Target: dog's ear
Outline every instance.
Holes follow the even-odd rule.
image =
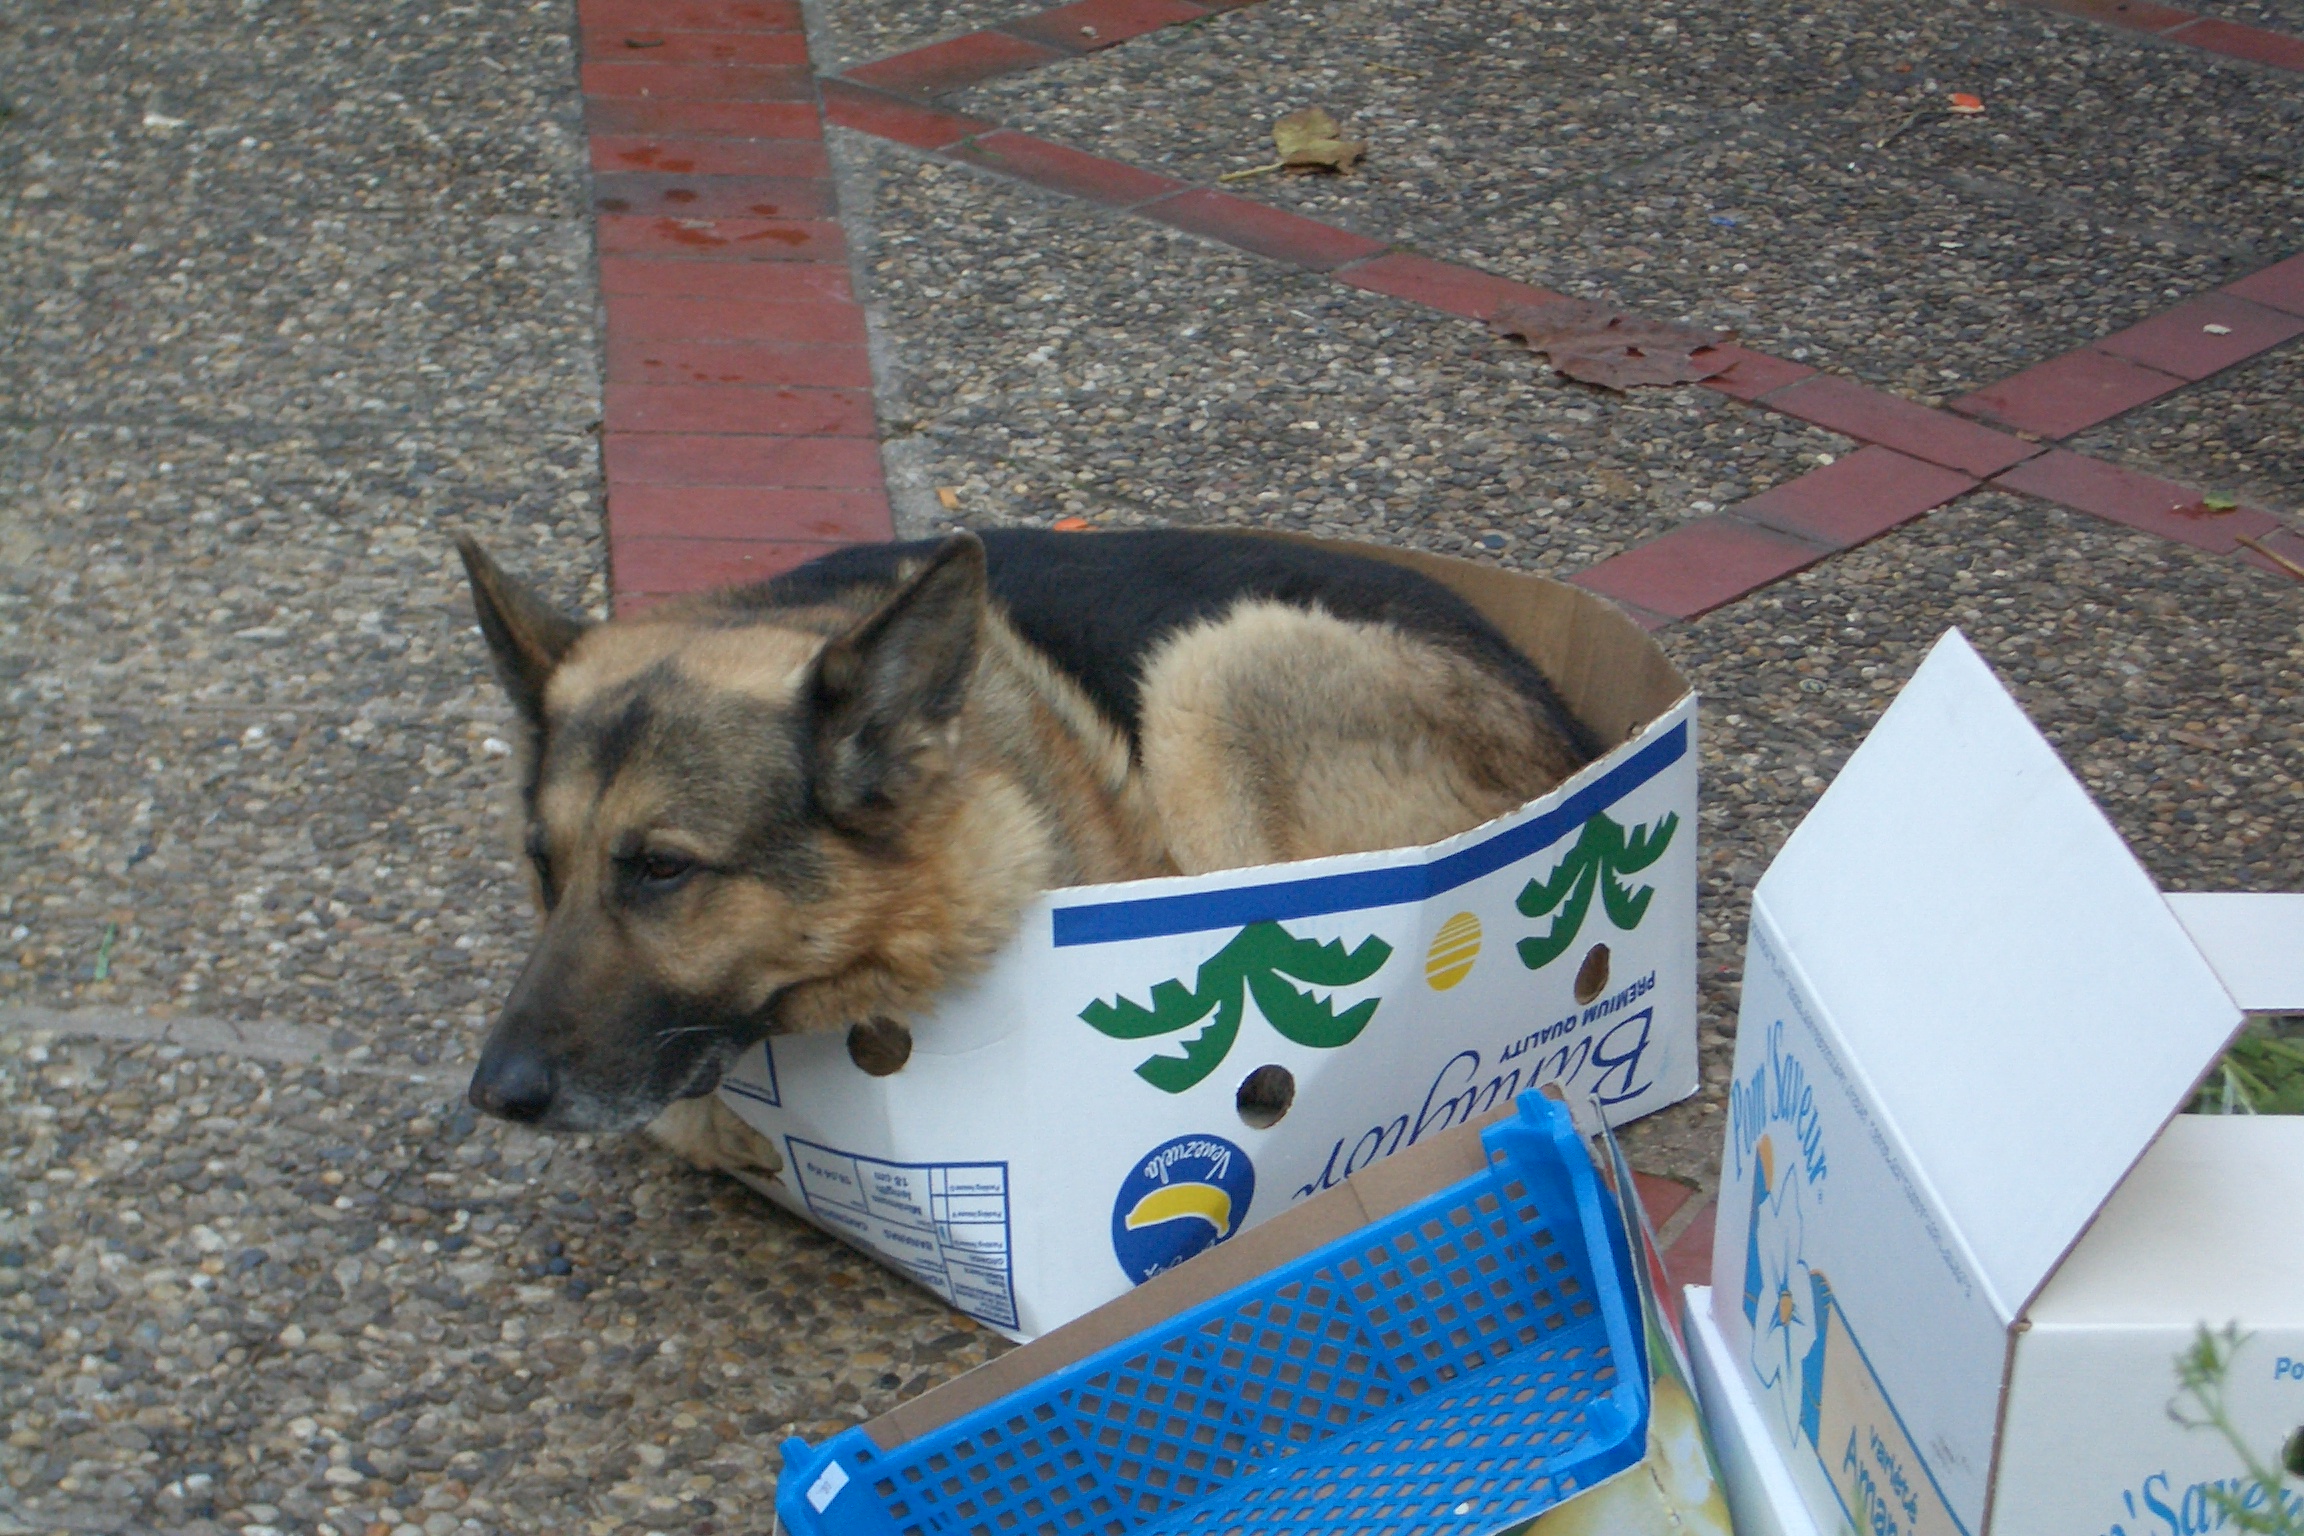
[[[531,590],[505,574],[469,535],[458,534],[455,541],[468,575],[479,623],[501,680],[512,701],[530,726],[541,730],[546,684],[559,662],[588,626],[584,622],[562,615]]]
[[[816,660],[809,686],[812,771],[817,802],[836,825],[868,836],[890,831],[912,798],[946,771],[957,721],[976,667],[987,600],[984,549],[974,534],[961,533],[946,541],[926,564],[869,617],[827,645]]]

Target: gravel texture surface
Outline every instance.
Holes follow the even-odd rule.
[[[1,1000],[177,1006],[337,1029],[344,1048],[410,1066],[451,1055],[507,978],[527,924],[505,816],[504,709],[486,673],[446,532],[470,527],[571,602],[599,601],[598,379],[585,186],[565,8],[507,3],[431,14],[381,3],[322,9],[209,4],[164,12],[124,3],[12,10],[0,62],[11,247],[0,269],[0,377],[11,392],[0,427],[0,700],[15,750],[0,788]]]
[[[886,1270],[794,1222],[763,1218],[757,1197],[619,1141],[547,1140],[475,1118],[451,1081],[317,1064],[326,1039],[273,1028],[262,1043],[287,1061],[196,1053],[168,1043],[58,1038],[0,1014],[0,1102],[12,1124],[0,1169],[0,1412],[7,1420],[0,1522],[10,1529],[391,1533],[764,1530],[780,1437],[820,1437],[1004,1348]]]
[[[1267,175],[1233,190],[1367,233],[1552,287],[1738,329],[1757,345],[1931,398],[1975,387],[2304,246],[2304,106],[2290,78],[2014,6],[1893,1],[1852,10],[1664,3],[1621,12],[1552,0],[1510,14],[1454,0],[1403,10],[1370,0],[1270,2],[963,93],[967,110],[1196,182],[1269,160],[1271,120],[1302,105],[1327,105],[1370,153],[1351,175]],[[1940,110],[1950,90],[1973,90],[1995,105],[1979,120],[1954,119]],[[2139,133],[2138,123],[2182,121],[2183,133]]]
[[[1091,213],[1001,180],[851,140],[847,151],[873,170],[877,237],[872,298],[895,340],[900,390],[883,393],[884,427],[913,471],[955,492],[961,521],[1015,522],[1079,515],[1104,524],[1272,522],[1340,536],[1395,540],[1545,571],[1569,571],[1812,467],[1847,441],[1696,388],[1614,395],[1558,378],[1536,357],[1473,326],[1124,217]]]
[[[2072,445],[2081,451],[2130,462],[2142,469],[2197,484],[2287,515],[2292,526],[2304,526],[2304,454],[2304,347],[2292,343],[2189,389],[2080,435]]]

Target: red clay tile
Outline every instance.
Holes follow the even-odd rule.
[[[753,176],[779,178],[829,178],[829,161],[820,140],[648,137],[600,134],[590,138],[591,165],[596,174],[650,173],[680,176]]]
[[[2253,302],[2296,314],[2304,314],[2304,254],[2298,254],[2225,286],[2221,291]]]
[[[810,102],[679,101],[654,98],[593,98],[586,100],[586,125],[593,135],[674,136],[811,140],[822,138],[816,106]]]
[[[873,383],[868,352],[862,346],[819,346],[778,343],[724,343],[626,338],[611,334],[605,346],[608,384],[666,385],[715,384],[783,386],[801,388],[870,388]]]
[[[2303,333],[2304,318],[2216,291],[2197,297],[2155,317],[2099,340],[2094,347],[2188,380],[2200,380]],[[2221,326],[2225,334],[2214,334],[2204,327]]]
[[[692,434],[743,434],[849,436],[872,437],[876,430],[873,400],[869,390],[718,385],[648,385],[610,384],[605,391],[604,426],[609,432],[676,432]]]
[[[1000,30],[1057,48],[1078,52],[1094,51],[1175,24],[1211,15],[1208,7],[1185,0],[1079,0],[1002,24]]]
[[[2049,8],[2107,23],[2146,32],[2159,32],[2194,20],[2194,13],[2144,0],[2036,0]]]
[[[627,615],[653,605],[646,600],[763,581],[844,546],[828,542],[662,538],[650,536],[623,537],[610,533],[610,564],[617,612]]]
[[[2162,38],[2231,57],[2291,71],[2304,72],[2304,38],[2215,18],[2204,18],[2159,34]]]
[[[1406,252],[1391,251],[1337,272],[1337,280],[1345,285],[1412,301],[1449,313],[1476,320],[1486,320],[1503,304],[1536,303],[1561,297],[1552,292],[1473,269]]]
[[[735,217],[744,218],[820,219],[837,216],[829,179],[787,177],[606,174],[594,176],[595,209],[606,214],[657,214],[688,219]]]
[[[1197,188],[1137,209],[1147,218],[1264,256],[1314,270],[1327,270],[1386,250],[1384,243],[1230,194]]]
[[[609,256],[601,259],[599,287],[604,294],[651,294],[763,300],[772,302],[847,301],[852,299],[850,276],[845,264],[825,262],[790,262],[767,264],[699,263],[673,258]]]
[[[604,433],[603,462],[611,486],[644,483],[662,485],[719,485],[871,491],[882,487],[882,472],[876,441],[845,438],[639,433]]]
[[[800,32],[740,33],[688,32],[645,27],[587,28],[583,38],[585,61],[808,67],[810,62],[806,37]]]
[[[1815,375],[1817,369],[1730,344],[1712,349],[1716,353],[1730,360],[1724,372],[1702,381],[1703,386],[1748,401],[1754,401],[1788,385]]]
[[[1635,1187],[1651,1226],[1659,1233],[1695,1192],[1693,1188],[1676,1180],[1635,1172],[1634,1178]]]
[[[1570,578],[1577,585],[1676,619],[1693,617],[1800,570],[1832,552],[1826,546],[1765,529],[1732,517],[1717,516],[1691,522],[1602,562]]]
[[[1666,1274],[1676,1293],[1690,1285],[1707,1285],[1711,1284],[1713,1249],[1716,1229],[1715,1203],[1708,1200],[1663,1258]]]
[[[2040,451],[2037,445],[1834,375],[1816,374],[1768,393],[1766,407],[1843,434],[1975,476],[1990,475]]]
[[[1950,409],[2019,430],[2054,438],[2064,437],[2111,418],[2182,386],[2184,380],[2093,349],[2082,349],[2052,359],[1950,403]]]
[[[813,102],[812,74],[804,67],[724,66],[709,64],[615,61],[583,64],[580,76],[581,89],[591,98],[653,98],[665,100],[771,102]]]
[[[585,31],[617,32],[636,29],[730,33],[763,32],[804,32],[804,20],[799,0],[578,0],[578,20]]]
[[[1975,488],[1972,476],[1883,447],[1871,446],[1756,495],[1730,509],[1734,515],[1769,528],[1840,548],[1853,547]]]
[[[981,31],[877,60],[845,72],[847,80],[900,95],[930,96],[1010,73],[1036,68],[1067,56],[1057,49],[999,32]]]
[[[2304,581],[2297,568],[2304,567],[2304,535],[2281,527],[2261,535],[2250,535],[2260,544],[2286,561],[2285,566],[2256,549],[2243,546],[2240,552],[2243,560],[2259,568],[2292,581]]]
[[[826,262],[842,259],[845,253],[844,235],[837,220],[700,219],[612,214],[595,218],[596,246],[602,255],[651,255],[720,261]]]
[[[2221,512],[2208,512],[2197,489],[2058,448],[1996,477],[1992,484],[2057,502],[2063,506],[2216,553],[2230,553],[2240,548],[2235,534],[2259,536],[2280,525],[2266,513],[2244,506]]]
[[[892,512],[885,494],[874,492],[739,487],[629,485],[610,492],[611,523],[619,536],[786,540],[883,541],[893,538]]]
[[[1117,208],[1127,208],[1184,190],[1187,183],[1014,131],[1003,129],[961,142],[945,151],[946,157],[1012,176],[1047,190]]]
[[[998,125],[990,121],[945,111],[838,79],[825,79],[820,85],[826,118],[838,126],[926,150],[941,149],[967,137],[994,131]]]
[[[624,337],[711,341],[759,341],[865,345],[864,311],[856,304],[818,301],[782,302],[712,296],[663,296],[609,295],[606,303],[609,332]]]

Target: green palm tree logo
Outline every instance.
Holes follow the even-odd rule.
[[[1252,994],[1262,1015],[1285,1039],[1311,1048],[1330,1049],[1351,1043],[1374,1017],[1379,1001],[1370,998],[1337,1013],[1332,1000],[1292,986],[1287,977],[1311,987],[1335,988],[1368,980],[1388,961],[1393,947],[1373,935],[1348,952],[1341,941],[1322,942],[1294,937],[1275,921],[1251,923],[1199,967],[1192,989],[1173,978],[1154,984],[1148,1009],[1123,997],[1091,1003],[1079,1016],[1093,1028],[1114,1039],[1135,1040],[1175,1033],[1215,1015],[1200,1032],[1182,1043],[1182,1057],[1154,1054],[1136,1067],[1137,1074],[1164,1092],[1180,1094],[1207,1078],[1220,1065],[1237,1039],[1247,996]]]
[[[1678,827],[1677,813],[1669,813],[1653,827],[1637,826],[1628,834],[1604,814],[1595,814],[1585,823],[1577,843],[1545,880],[1531,880],[1516,899],[1519,912],[1533,919],[1558,911],[1546,934],[1521,939],[1516,947],[1524,966],[1538,970],[1563,954],[1575,940],[1597,888],[1611,922],[1623,930],[1637,928],[1655,892],[1652,886],[1629,887],[1621,877],[1645,870],[1660,858]]]

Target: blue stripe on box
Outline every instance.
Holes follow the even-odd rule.
[[[1470,847],[1430,862],[1207,892],[1108,902],[1055,909],[1053,915],[1053,944],[1061,948],[1188,933],[1362,909],[1381,908],[1427,899],[1484,877],[1554,843],[1685,756],[1689,731],[1685,720],[1618,766],[1580,789],[1553,810]]]

